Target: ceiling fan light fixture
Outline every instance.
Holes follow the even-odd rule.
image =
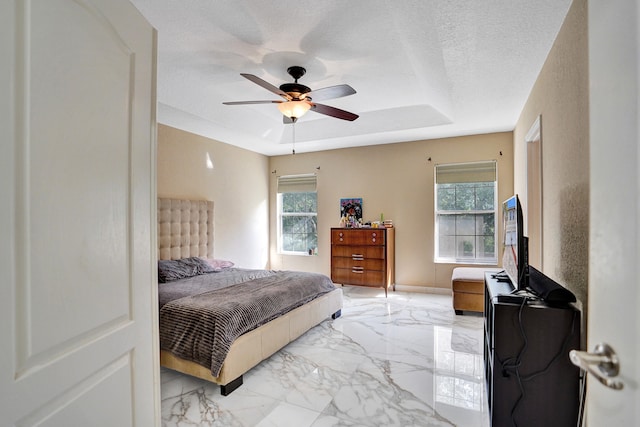
[[[282,102],[277,105],[280,112],[285,116],[293,119],[297,119],[304,115],[311,107],[311,104],[305,101],[293,100],[291,101]]]

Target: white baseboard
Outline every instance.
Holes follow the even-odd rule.
[[[448,288],[432,287],[421,285],[405,285],[395,284],[395,291],[411,292],[424,293],[444,295],[452,295],[452,290]]]

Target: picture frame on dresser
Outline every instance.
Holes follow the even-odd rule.
[[[362,198],[340,198],[340,216],[342,217],[349,216],[354,217],[356,221],[362,220],[363,216],[363,212],[362,208],[363,200]]]

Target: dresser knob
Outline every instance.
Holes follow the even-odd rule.
[[[374,242],[376,242],[376,238],[375,237],[371,240]]]

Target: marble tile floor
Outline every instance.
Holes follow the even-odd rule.
[[[418,293],[390,292],[387,299],[381,289],[345,286],[343,315],[335,320],[328,319],[245,374],[243,385],[228,396],[221,396],[219,386],[162,368],[162,427],[206,426],[315,427],[344,426],[440,426],[489,427],[482,356],[483,318],[478,315],[455,316],[450,296]]]

